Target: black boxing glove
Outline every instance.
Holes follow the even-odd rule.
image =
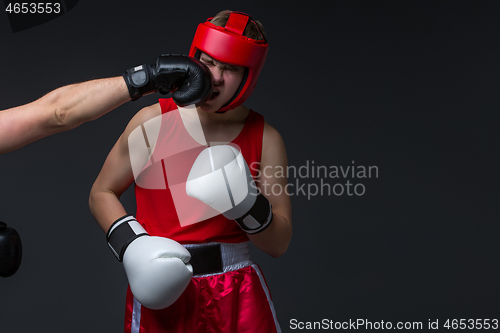
[[[8,228],[6,224],[0,221],[0,277],[8,277],[14,275],[18,269],[21,263],[22,253],[22,249],[21,240],[19,234],[12,228]]]
[[[132,100],[136,100],[145,95],[158,91],[163,95],[175,90],[173,94],[173,99],[176,104],[180,106],[186,106],[192,104],[201,105],[210,97],[213,90],[213,84],[210,70],[202,63],[197,59],[183,55],[162,55],[158,57],[155,65],[146,64],[127,70],[123,75],[129,91]]]

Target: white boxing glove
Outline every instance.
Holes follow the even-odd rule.
[[[188,250],[174,240],[162,237],[149,236],[145,230],[133,216],[127,215],[117,220],[110,228],[107,235],[107,243],[119,261],[122,261],[132,293],[139,303],[150,309],[163,309],[174,303],[184,291],[190,282],[193,272],[192,267],[189,263],[191,256]]]
[[[220,212],[229,219],[235,220],[246,233],[253,234],[263,231],[272,221],[272,208],[268,200],[258,191],[248,166],[241,153],[235,147],[228,145],[222,145],[207,148],[200,153],[192,167],[186,183],[186,191],[188,196],[198,199]]]

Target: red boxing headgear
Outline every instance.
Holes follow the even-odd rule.
[[[246,26],[249,21],[257,26],[260,32],[258,25],[253,21],[249,15],[239,12],[232,12],[224,28],[209,22],[212,18],[208,18],[206,22],[199,24],[190,49],[189,56],[199,58],[201,51],[220,62],[227,63],[233,65],[246,67],[245,75],[239,88],[231,100],[227,103],[217,112],[221,113],[235,108],[243,103],[251,94],[255,88],[257,80],[265,61],[268,50],[268,44],[264,36],[261,31],[263,39],[257,40],[242,36]]]

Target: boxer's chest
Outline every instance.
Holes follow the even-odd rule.
[[[244,123],[236,123],[232,124],[212,125],[202,124],[203,131],[205,135],[205,139],[210,146],[229,143],[235,139],[240,133],[244,127]]]

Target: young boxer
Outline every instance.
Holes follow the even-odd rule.
[[[253,91],[267,54],[268,46],[261,24],[243,13],[224,11],[198,26],[189,54],[200,60],[211,70],[214,88],[211,97],[197,108],[183,109],[170,99],[160,99],[159,103],[143,109],[133,118],[109,154],[92,188],[89,201],[92,213],[107,235],[108,244],[118,260],[122,261],[129,281],[124,332],[280,332],[270,294],[260,268],[249,259],[248,241],[275,258],[286,252],[292,235],[290,198],[285,190],[287,179],[274,171],[287,169],[287,158],[283,141],[279,133],[256,112],[242,105]],[[134,181],[137,206],[136,217],[129,215],[119,200],[121,195]],[[135,156],[142,156],[144,162],[137,162]],[[265,190],[280,187],[282,191]]]

